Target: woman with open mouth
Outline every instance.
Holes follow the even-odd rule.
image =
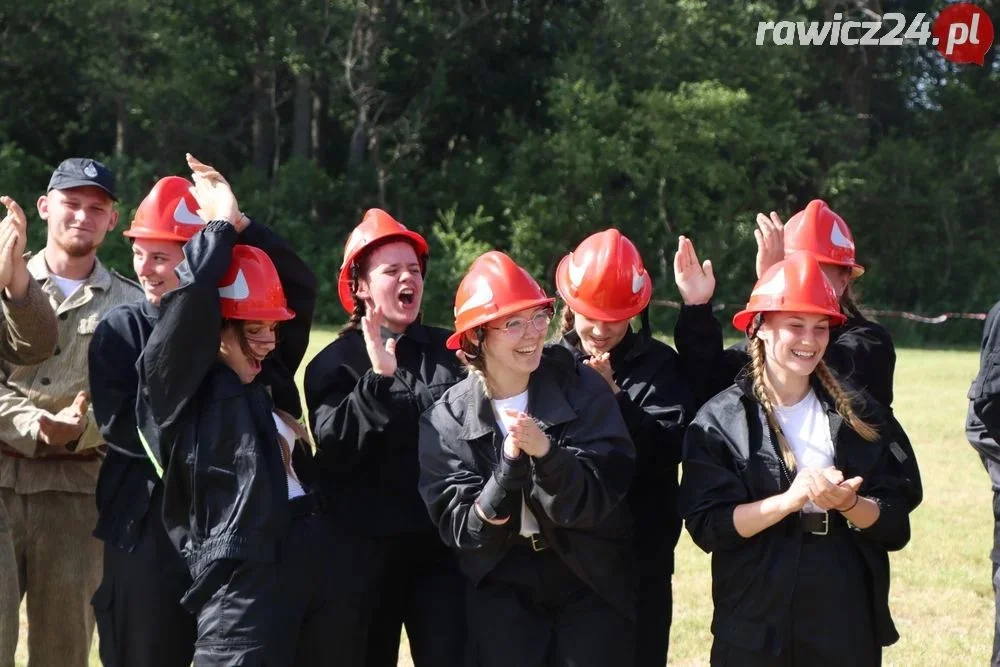
[[[469,664],[481,667],[590,667],[629,664],[632,656],[635,591],[628,508],[622,502],[634,475],[635,451],[615,399],[598,373],[582,364],[565,347],[544,345],[554,303],[527,272],[502,252],[492,251],[477,258],[461,282],[455,299],[455,332],[448,340],[448,347],[462,352],[470,375],[448,391],[420,420],[420,492],[444,542],[456,550],[468,582]]]
[[[301,344],[285,348],[278,338],[279,327],[290,340],[307,341],[315,299],[315,275],[287,248],[280,274],[265,250],[237,243],[250,222],[239,210],[229,185],[217,172],[209,168],[193,172],[199,214],[210,221],[184,245],[184,260],[175,268],[180,285],[162,295],[157,318],[137,364],[139,376],[136,411],[141,441],[163,481],[163,521],[170,539],[186,561],[193,582],[180,602],[197,618],[194,665],[327,665],[342,641],[335,620],[346,596],[327,570],[340,549],[322,513],[321,497],[311,489],[308,433],[289,414],[277,409],[260,374],[270,356],[293,374],[306,348]]]
[[[652,293],[652,281],[634,244],[614,228],[590,236],[559,263],[555,276],[558,293],[565,303],[560,321],[561,344],[570,349],[604,379],[613,392],[637,451],[636,477],[626,499],[634,517],[634,545],[638,562],[638,586],[635,667],[662,667],[667,661],[672,605],[673,552],[682,529],[677,507],[678,473],[684,429],[694,414],[694,397],[680,369],[677,352],[653,337],[648,324],[647,309]],[[643,327],[635,333],[629,322],[641,314]]]
[[[847,391],[823,361],[832,329],[845,323],[834,288],[811,253],[798,253],[770,267],[756,284],[746,308],[734,317],[733,325],[748,336],[751,365],[734,384],[704,405],[685,433],[681,509],[693,541],[712,556],[714,615],[712,665],[880,665],[882,648],[899,639],[888,606],[889,552],[904,548],[910,537],[909,513],[921,502],[922,490],[918,468],[905,433],[888,410],[868,394]]]
[[[331,521],[340,541],[356,554],[351,569],[330,575],[347,577],[368,602],[358,616],[340,620],[354,629],[354,641],[338,648],[337,666],[396,667],[401,629],[404,624],[415,667],[460,667],[466,640],[463,583],[454,555],[440,542],[417,492],[418,473],[417,432],[419,415],[461,377],[457,358],[445,347],[448,331],[420,323],[420,311],[428,253],[427,241],[380,209],[370,209],[348,238],[338,285],[339,298],[350,319],[340,335],[311,361],[305,372],[305,393],[323,487],[331,501]]]

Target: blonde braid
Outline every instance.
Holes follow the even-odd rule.
[[[824,361],[820,361],[815,372],[823,386],[834,400],[837,411],[851,427],[855,431],[866,441],[873,442],[878,439],[879,434],[875,427],[861,419],[854,411],[850,395],[844,389]]]
[[[794,454],[789,446],[778,421],[774,414],[774,407],[770,398],[767,393],[764,377],[764,345],[761,339],[755,336],[750,339],[749,347],[751,362],[751,375],[754,394],[764,409],[769,425],[776,432],[780,453],[789,473],[796,471],[796,464]]]
[[[475,330],[479,341],[479,346],[474,345],[464,334],[461,340],[460,350],[463,352],[462,359],[464,364],[468,372],[478,380],[487,398],[492,398],[492,394],[490,390],[485,372],[485,360],[482,354],[482,349],[484,334],[481,328]]]
[[[574,329],[575,323],[575,317],[574,313],[568,304],[564,304],[562,310],[560,317],[560,335],[565,335]]]

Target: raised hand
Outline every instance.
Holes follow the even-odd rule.
[[[192,178],[194,185],[192,192],[199,204],[198,215],[207,222],[213,220],[228,220],[241,233],[246,227],[249,221],[240,211],[238,203],[229,183],[215,168],[203,163],[188,152],[186,158],[188,165],[192,172]]]
[[[384,318],[382,310],[369,302],[365,316],[361,318],[361,328],[364,338],[368,354],[372,364],[373,371],[379,375],[390,376],[396,372],[397,362],[395,354],[396,340],[392,339],[383,342],[381,327]]]
[[[756,219],[758,228],[753,231],[757,243],[756,268],[758,280],[770,266],[784,259],[784,224],[776,212],[772,211],[769,218],[762,213],[758,213]]]
[[[7,213],[0,225],[0,275],[0,289],[6,288],[9,298],[20,299],[26,295],[30,278],[23,255],[26,247],[27,231],[27,219],[21,207],[12,198],[5,196],[0,196],[0,202],[7,208]]]
[[[5,218],[0,224],[0,290],[4,289],[11,283],[14,272],[14,265],[13,254],[14,248],[18,240],[16,228]]]
[[[678,247],[674,257],[674,278],[682,299],[685,305],[700,305],[710,302],[717,284],[710,259],[700,263],[692,242],[686,237],[680,236],[678,240]]]

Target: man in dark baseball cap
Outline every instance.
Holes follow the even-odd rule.
[[[6,397],[0,404],[0,502],[7,508],[12,542],[21,597],[27,597],[28,643],[31,665],[87,666],[96,619],[90,601],[102,579],[103,544],[91,535],[97,520],[95,484],[101,464],[104,441],[89,404],[88,347],[99,322],[111,308],[143,299],[141,287],[104,266],[97,257],[102,242],[117,223],[112,172],[97,160],[76,158],[63,161],[53,173],[46,192],[35,202],[39,217],[46,223],[46,245],[27,260],[26,268],[56,315],[58,341],[51,359],[29,365],[0,360],[0,392]],[[0,655],[0,665],[13,664],[8,656]]]
[[[54,189],[63,190],[88,186],[95,186],[105,191],[113,200],[118,201],[114,192],[115,184],[115,174],[102,163],[96,160],[88,158],[69,158],[60,163],[53,173],[47,188],[47,193]]]

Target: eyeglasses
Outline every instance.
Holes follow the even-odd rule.
[[[542,333],[546,332],[553,317],[552,311],[544,310],[535,313],[531,318],[515,318],[507,321],[503,327],[488,327],[512,338],[519,338],[523,336],[526,331],[529,324],[537,331]]]

